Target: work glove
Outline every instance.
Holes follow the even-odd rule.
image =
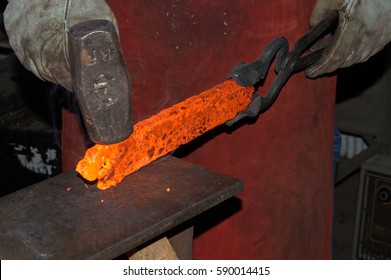
[[[81,1],[63,0],[10,0],[4,13],[4,21],[10,44],[16,55],[23,65],[41,79],[49,81],[53,83],[60,84],[68,90],[72,92],[72,79],[69,62],[68,51],[68,43],[67,32],[74,25],[78,23],[90,20],[103,19],[111,21],[117,27],[116,19],[111,10],[104,0],[85,0]]]
[[[349,67],[354,64],[365,61],[385,47],[391,39],[391,0],[317,0],[310,19],[310,25],[314,26],[327,16],[330,11],[335,10],[339,11],[339,22],[336,30],[321,58],[317,63],[306,69],[305,73],[307,77],[313,78],[326,73],[329,73],[339,68]]]

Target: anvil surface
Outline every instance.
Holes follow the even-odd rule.
[[[242,190],[243,186],[239,180],[222,174],[217,173],[173,157],[166,157],[152,163],[127,177],[117,186],[104,191],[98,189],[93,185],[86,185],[76,172],[70,171],[31,186],[4,197],[0,198],[0,259],[113,259],[183,223],[236,194]]]

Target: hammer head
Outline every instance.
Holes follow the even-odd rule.
[[[130,89],[130,82],[125,62],[120,45],[119,38],[113,23],[106,20],[93,20],[80,23],[73,26],[68,33],[69,56],[72,74],[73,86],[85,124],[88,134],[93,142],[103,144],[110,144],[119,142],[126,139],[133,132],[133,122]]]

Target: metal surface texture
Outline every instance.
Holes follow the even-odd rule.
[[[110,21],[104,20],[93,20],[74,25],[68,32],[69,44],[69,55],[72,74],[73,86],[89,136],[96,143],[102,143],[107,144],[120,142],[128,137],[131,133],[133,129],[133,122],[130,89],[130,81],[120,45],[119,38],[114,25]]]
[[[6,196],[0,199],[0,259],[113,259],[187,221],[206,210],[233,196],[242,190],[242,183],[237,179],[210,171],[206,169],[172,157],[166,157],[155,162],[127,177],[117,187],[102,191],[91,185],[87,186],[73,171],[65,173]]]

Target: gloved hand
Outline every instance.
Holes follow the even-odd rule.
[[[385,47],[391,39],[391,0],[317,0],[310,19],[311,27],[320,22],[331,10],[339,10],[339,21],[337,29],[323,55],[319,62],[306,69],[305,73],[307,77],[313,78],[326,73],[329,73],[339,68],[349,67],[354,64],[365,61]]]
[[[72,92],[72,80],[68,56],[67,35],[68,30],[75,24],[85,21],[97,19],[105,19],[111,21],[117,26],[116,20],[111,10],[104,0],[85,0],[81,1],[63,0],[10,0],[4,13],[4,21],[10,44],[22,64],[39,78],[45,80],[61,85]]]

